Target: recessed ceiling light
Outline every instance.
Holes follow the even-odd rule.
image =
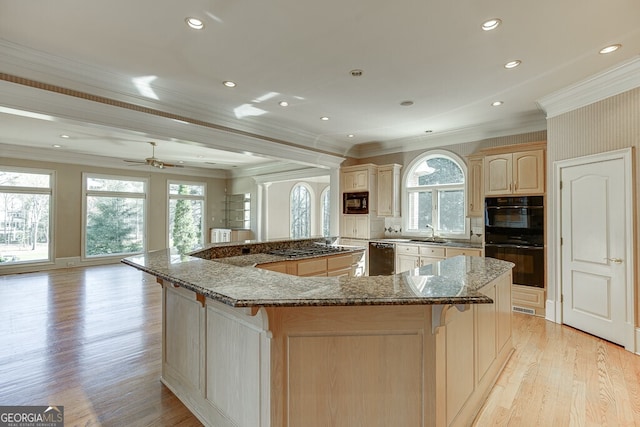
[[[348,136],[348,138],[354,138],[355,135],[354,134],[350,134],[346,136]]]
[[[615,45],[610,45],[603,48],[598,52],[601,54],[606,54],[614,52],[620,48],[621,46],[621,44],[613,44]]]
[[[65,139],[69,139],[70,137],[70,136],[66,134],[62,134],[58,137]]]
[[[507,62],[504,66],[504,68],[511,69],[516,67],[520,65],[521,64],[521,60],[512,60],[514,61]]]
[[[320,119],[324,121],[328,121],[329,119],[330,118],[326,116],[322,116]]]
[[[55,148],[61,148],[61,145],[57,144],[53,144],[52,147]]]
[[[181,160],[177,162],[180,164],[184,164],[184,162],[185,161]]]
[[[202,155],[198,155],[197,158],[204,158],[204,156]]]
[[[411,106],[415,103],[413,101],[407,100],[402,102],[399,104],[402,106]]]
[[[185,19],[185,20],[188,26],[193,29],[199,30],[204,28],[204,25],[203,21],[197,18],[191,17],[189,17]]]
[[[496,28],[501,24],[501,20],[497,18],[493,18],[491,19],[486,21],[482,24],[481,28],[486,31],[488,31],[492,30]]]
[[[499,106],[503,105],[504,102],[502,101],[495,101],[490,105],[495,106]]]
[[[281,101],[277,104],[281,106],[281,107],[285,107],[289,106],[289,103],[286,101]]]
[[[230,88],[236,87],[236,83],[232,81],[223,81],[223,85]]]

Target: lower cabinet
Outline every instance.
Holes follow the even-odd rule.
[[[264,269],[297,276],[310,277],[317,276],[328,277],[352,276],[356,274],[358,265],[363,255],[363,252],[356,252],[343,255],[337,255],[298,260],[290,260],[271,263],[260,264],[255,267]]]
[[[545,290],[540,288],[514,284],[512,287],[512,301],[514,310],[545,317]]]
[[[432,246],[421,244],[396,244],[396,266],[395,271],[399,273],[440,261],[444,259],[460,255],[471,256],[482,256],[482,249],[474,248],[465,248],[438,246]]]

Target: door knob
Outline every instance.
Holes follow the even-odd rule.
[[[617,264],[620,264],[624,261],[620,258],[606,258],[606,260],[610,261]]]

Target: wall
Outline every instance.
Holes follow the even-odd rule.
[[[290,237],[290,197],[292,189],[297,183],[304,183],[308,185],[311,190],[312,204],[311,223],[312,225],[311,236],[322,235],[320,211],[321,202],[320,198],[322,191],[330,184],[299,180],[273,183],[268,186],[267,195],[268,199],[267,208],[267,218],[266,227],[268,239],[281,238],[286,238]]]
[[[548,126],[547,166],[550,174],[553,170],[553,162],[630,147],[634,147],[634,161],[636,165],[640,164],[640,87],[618,95],[549,119]],[[550,284],[547,298],[553,300],[556,288],[555,280],[556,268],[552,262],[556,256],[555,248],[549,245],[548,250],[549,269],[548,276]],[[640,212],[640,175],[636,172],[634,177],[635,189],[635,229],[638,230],[638,212]],[[638,260],[635,266],[636,324],[640,326],[640,293],[638,287]],[[548,215],[555,211],[554,199],[557,185],[549,180],[548,193]],[[634,233],[636,259],[640,254],[640,243]]]
[[[117,169],[37,161],[4,158],[0,162],[4,166],[9,166],[53,170],[57,173],[54,195],[53,257],[58,260],[66,259],[76,263],[81,256],[82,222],[82,173],[85,172],[136,177],[145,177],[149,179],[148,220],[148,250],[164,249],[167,245],[167,223],[168,209],[167,180],[181,180],[195,182],[207,182],[207,219],[206,230],[213,226],[212,217],[222,218],[225,183],[225,179],[196,177],[192,176],[151,172],[143,168]],[[0,272],[32,271],[33,267],[6,266]],[[205,238],[208,242],[208,231]]]

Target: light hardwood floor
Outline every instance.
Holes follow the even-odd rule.
[[[200,426],[199,422],[170,391],[160,383],[161,319],[161,290],[155,279],[132,268],[119,264],[106,266],[59,270],[48,272],[0,276],[0,405],[64,405],[66,426]],[[516,349],[475,422],[477,426],[640,426],[640,357],[611,344],[575,330],[522,314],[514,314],[513,338]]]

